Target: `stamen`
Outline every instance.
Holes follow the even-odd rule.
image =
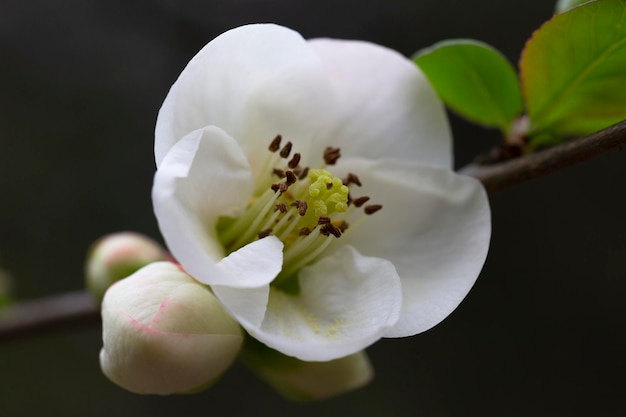
[[[292,143],[289,141],[280,151],[279,155],[283,158],[288,158],[292,149]]]
[[[276,183],[271,185],[271,189],[276,192],[284,193],[288,189],[288,185],[285,183]]]
[[[276,168],[273,169],[273,174],[277,176],[282,179],[283,178],[285,177],[285,172],[283,170]]]
[[[348,229],[349,225],[349,223],[343,220],[342,220],[339,226],[338,225],[339,230],[343,233]]]
[[[263,230],[258,233],[258,238],[261,239],[268,236],[272,233],[272,229],[270,228]]]
[[[297,178],[293,171],[286,171],[285,174],[286,178],[286,182],[287,186],[294,184],[296,182]]]
[[[280,203],[276,204],[276,210],[277,210],[284,214],[285,213],[286,213],[288,209],[287,208],[286,204],[282,203]]]
[[[326,224],[321,228],[320,233],[324,235],[324,236],[328,236],[331,234],[337,238],[341,237],[341,231],[335,226],[331,223],[327,223],[329,224]]]
[[[269,146],[268,148],[270,152],[275,152],[280,148],[280,144],[282,139],[282,137],[279,133],[272,141]]]
[[[360,180],[356,174],[352,173],[348,173],[346,178],[347,179],[343,180],[344,185],[349,186],[347,185],[354,184],[360,187],[362,186],[362,184]]]
[[[323,158],[326,164],[330,165],[334,165],[341,156],[340,152],[340,148],[327,147],[324,151],[323,154]]]
[[[295,202],[290,205],[298,209],[298,212],[301,217],[305,215],[308,207],[306,201],[296,200]]]
[[[307,177],[309,172],[310,167],[305,167],[298,176],[298,178],[302,180],[303,179]]]
[[[308,236],[311,232],[310,228],[304,227],[299,230],[299,236]]]
[[[325,216],[321,216],[320,218],[319,216],[318,223],[320,225],[326,225],[331,223],[331,221],[330,217]]]
[[[365,214],[369,215],[373,214],[381,209],[382,209],[382,205],[367,205],[369,206],[365,206],[364,210]]]
[[[295,169],[298,165],[300,161],[301,157],[300,153],[295,153],[292,158],[288,163],[288,167],[291,169]]]
[[[356,207],[358,208],[360,207],[368,201],[370,200],[370,197],[366,196],[363,196],[352,200],[352,204]]]

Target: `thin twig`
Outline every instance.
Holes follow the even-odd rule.
[[[481,181],[490,194],[502,189],[516,185],[522,182],[542,176],[585,161],[608,152],[623,149],[626,145],[626,121],[624,121],[587,137],[575,140],[535,153],[511,160],[491,165],[480,165],[472,164],[460,169],[459,173],[475,177]]]
[[[460,170],[460,173],[476,177],[484,184],[489,193],[535,178],[590,159],[599,155],[626,147],[626,121],[585,138],[569,142],[538,153],[532,154],[513,160],[492,165],[470,165]],[[99,309],[86,291],[77,291],[22,303],[0,310],[0,341],[36,334],[46,331],[69,327],[83,323],[95,323],[100,319]]]
[[[76,291],[19,303],[0,310],[0,341],[36,334],[42,331],[54,330],[84,323],[95,323],[100,317],[99,310],[89,294],[85,291]]]

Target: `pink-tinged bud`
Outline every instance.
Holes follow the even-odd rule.
[[[87,289],[99,303],[110,285],[117,281],[130,275],[139,269],[153,262],[167,260],[168,254],[157,242],[150,238],[134,232],[121,232],[102,237],[93,244],[88,252],[85,271]]]
[[[229,368],[239,353],[243,340],[243,334],[237,322],[230,317],[208,288],[200,284],[171,262],[159,262],[148,265],[130,276],[112,285],[106,293],[102,305],[103,347],[100,353],[100,362],[103,373],[113,382],[132,392],[143,394],[168,394],[196,392],[213,384],[225,370]]]
[[[325,362],[308,362],[284,355],[253,340],[248,341],[242,355],[243,362],[262,379],[270,385],[283,396],[294,401],[309,401],[326,399],[362,387],[371,381],[374,375],[373,368],[364,350],[360,352],[341,358]]]

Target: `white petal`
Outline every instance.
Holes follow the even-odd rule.
[[[310,49],[307,43],[297,32],[275,25],[247,25],[225,32],[206,45],[189,63],[171,89],[159,113],[156,127],[155,156],[158,167],[173,144],[192,131],[208,125],[217,125],[237,140],[249,156],[253,167],[257,166],[259,156],[266,157],[257,151],[266,146],[278,133],[295,143],[298,152],[306,150],[306,144],[323,124],[326,116],[332,114],[331,90],[318,58]]]
[[[322,39],[315,39],[308,42],[322,60],[328,74],[331,78],[338,103],[334,121],[323,136],[327,142],[319,145],[340,147],[344,155],[350,155],[376,159],[382,156],[452,168],[452,146],[450,128],[441,102],[425,77],[413,62],[394,51],[381,46],[365,42]]]
[[[243,319],[238,312],[233,312],[241,325],[254,337],[268,346],[285,354],[307,361],[326,361],[346,356],[359,351],[373,343],[390,330],[397,320],[402,301],[400,281],[392,264],[384,259],[363,256],[351,247],[344,246],[329,256],[300,271],[299,275],[300,293],[294,296],[271,287],[265,316],[261,325]]]
[[[353,190],[353,196],[367,195],[371,197],[371,202],[384,205],[382,210],[366,218],[360,226],[348,230],[341,238],[351,243],[365,255],[382,257],[391,261],[395,266],[402,281],[403,305],[401,317],[394,329],[385,336],[390,337],[402,337],[425,331],[439,323],[455,309],[472,287],[486,259],[491,231],[489,203],[482,185],[473,178],[458,175],[449,170],[395,161],[368,161],[346,160],[337,166],[337,172],[356,172],[364,186]]]
[[[155,213],[162,233],[171,252],[186,270],[198,280],[209,285],[229,285],[237,287],[256,287],[268,284],[280,270],[282,265],[282,243],[273,236],[256,241],[232,253],[224,259],[224,251],[217,238],[215,228],[218,217],[224,215],[234,215],[246,205],[252,193],[252,180],[249,166],[245,156],[234,140],[219,128],[211,126],[190,133],[172,147],[156,172],[153,190],[153,201]]]

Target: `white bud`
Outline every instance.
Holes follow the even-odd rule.
[[[231,365],[239,353],[243,339],[243,334],[237,322],[230,317],[208,288],[200,284],[173,264],[168,262],[157,262],[149,265],[111,286],[105,295],[102,305],[103,337],[103,347],[100,353],[100,362],[103,372],[111,381],[132,392],[144,394],[166,394],[194,392],[209,386]]]
[[[151,263],[167,259],[167,253],[157,242],[143,235],[132,232],[121,232],[102,237],[92,245],[88,253],[85,270],[87,288],[95,299],[100,302],[105,292],[111,284],[130,275],[142,267]]]
[[[248,340],[242,356],[243,362],[260,377],[286,398],[297,401],[306,401],[326,399],[362,387],[371,381],[374,375],[374,371],[365,351],[360,352],[341,358],[325,362],[307,362],[288,356],[269,348],[254,340]]]

